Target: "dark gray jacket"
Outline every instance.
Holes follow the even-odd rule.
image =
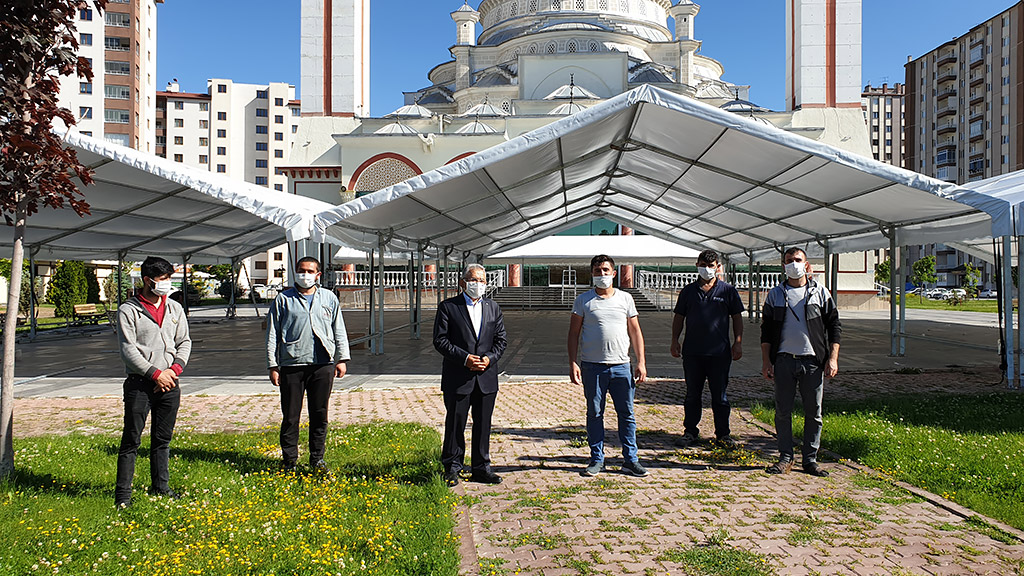
[[[828,291],[812,279],[808,279],[808,294],[805,305],[805,311],[810,341],[816,358],[820,366],[824,366],[828,358],[831,345],[840,343],[842,328],[837,308]],[[783,325],[788,309],[784,285],[780,284],[768,292],[763,309],[761,332],[761,343],[770,343],[770,361],[774,366],[781,342]]]

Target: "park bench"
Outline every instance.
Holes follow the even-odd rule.
[[[107,317],[106,311],[98,311],[96,304],[78,304],[73,306],[73,311],[76,324],[81,324],[87,322],[93,324],[97,324],[99,320]]]

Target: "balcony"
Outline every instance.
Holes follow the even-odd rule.
[[[936,81],[940,83],[948,81],[955,81],[957,78],[957,72],[955,68],[952,68],[947,70],[939,72]]]
[[[956,52],[951,50],[949,51],[938,55],[936,61],[936,65],[940,66],[949,63],[956,63],[957,57]]]
[[[945,107],[938,109],[936,113],[936,117],[940,118],[951,115],[955,115],[957,112],[957,106],[945,106]]]
[[[939,92],[936,97],[937,101],[947,97],[955,97],[958,91],[956,85],[945,89]]]
[[[985,59],[984,54],[975,56],[970,60],[969,65],[970,69],[974,69],[984,63]]]
[[[985,110],[980,110],[974,111],[972,110],[969,116],[969,122],[972,123],[984,120]]]
[[[984,101],[985,97],[984,93],[979,92],[970,94],[970,105],[974,106]]]
[[[946,147],[956,147],[957,143],[956,139],[952,137],[949,137],[938,140],[935,148],[940,149]]]
[[[976,133],[973,130],[969,138],[970,141],[973,142],[980,140],[982,140],[985,136],[984,131],[980,131]]]
[[[970,76],[970,84],[972,87],[980,84],[984,82],[985,78],[984,74],[978,74]]]
[[[957,124],[951,121],[937,126],[936,130],[939,135],[951,132],[955,132],[957,129]]]

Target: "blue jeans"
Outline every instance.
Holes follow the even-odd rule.
[[[629,363],[614,365],[583,362],[580,366],[587,406],[587,435],[591,453],[590,464],[602,463],[604,459],[604,442],[605,436],[604,417],[606,402],[606,396],[610,393],[618,418],[618,434],[622,447],[624,461],[634,462],[638,460],[636,440],[636,426],[633,403],[635,388]]]

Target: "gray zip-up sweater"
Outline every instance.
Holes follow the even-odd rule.
[[[181,305],[172,299],[164,299],[166,308],[162,325],[158,325],[152,315],[145,309],[136,296],[121,305],[118,309],[118,322],[117,329],[120,353],[129,375],[139,375],[151,378],[156,372],[165,370],[176,364],[184,368],[189,360],[192,344],[189,334],[187,318]]]

